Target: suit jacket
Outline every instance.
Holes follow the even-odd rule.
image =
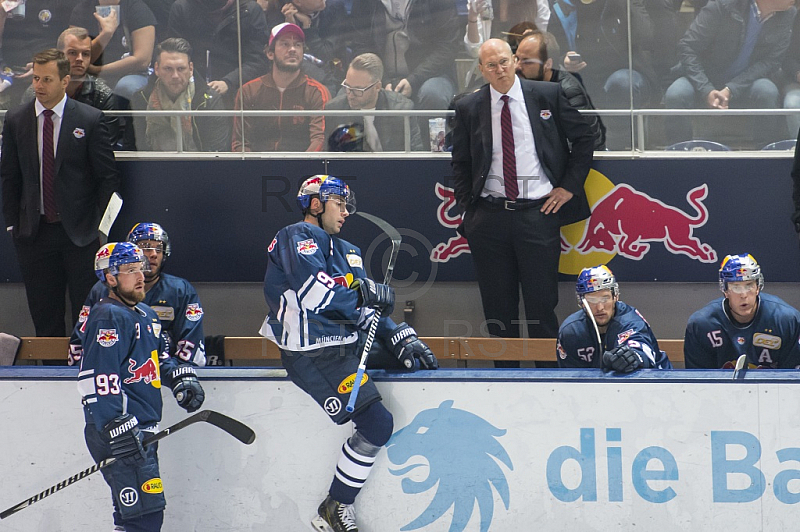
[[[63,227],[73,243],[78,246],[85,246],[97,239],[99,221],[113,192],[119,190],[120,180],[103,113],[92,107],[67,98],[61,125],[55,160],[55,195]],[[4,122],[0,163],[0,181],[2,185],[2,204],[6,227],[14,226],[13,235],[14,239],[33,239],[37,235],[41,216],[40,203],[40,179],[35,100],[8,112]]]
[[[559,210],[560,225],[567,225],[587,218],[591,214],[583,187],[592,163],[594,138],[587,122],[577,110],[570,105],[560,84],[548,82],[520,80],[535,142],[536,152],[544,172],[554,188],[563,187],[575,196]],[[488,83],[475,92],[458,100],[455,105],[455,122],[453,133],[452,165],[454,182],[455,196],[459,204],[465,211],[473,206],[479,198],[485,184],[492,160],[491,98]]]

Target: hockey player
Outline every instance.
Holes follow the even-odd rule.
[[[749,367],[788,369],[800,369],[800,312],[779,298],[762,292],[765,281],[760,267],[751,254],[726,255],[719,271],[719,286],[725,297],[713,301],[693,314],[687,324],[684,342],[685,368],[704,369],[733,368],[734,363],[742,354],[746,354]]]
[[[138,223],[129,232],[127,241],[138,245],[143,251],[150,265],[150,271],[145,274],[145,289],[146,293],[144,303],[151,307],[158,315],[167,341],[170,355],[176,357],[183,363],[187,363],[197,366],[204,366],[206,362],[203,329],[203,310],[196,292],[192,285],[186,280],[163,272],[164,264],[172,251],[168,233],[157,223]],[[80,329],[94,304],[108,294],[108,287],[102,282],[98,282],[92,289],[84,304],[77,324],[70,341],[69,364],[73,365],[81,359],[81,344]]]
[[[619,288],[616,278],[607,266],[601,265],[590,268],[584,268],[578,277],[576,288],[578,303],[582,309],[569,316],[560,327],[557,345],[557,361],[560,368],[600,368],[626,373],[642,368],[673,369],[665,352],[661,351],[651,327],[638,310],[619,300]],[[598,346],[597,332],[583,305],[584,299],[588,304],[597,326],[602,344]]]
[[[280,230],[269,245],[264,290],[269,312],[260,333],[280,346],[282,362],[293,382],[315,399],[332,421],[340,425],[352,420],[356,428],[355,433],[344,443],[329,492],[312,523],[317,530],[329,532],[357,532],[353,504],[380,450],[392,434],[393,420],[371,378],[365,373],[352,415],[345,410],[360,359],[358,331],[367,329],[377,308],[383,311],[375,337],[384,339],[395,357],[409,368],[438,369],[438,363],[430,349],[418,338],[414,329],[404,323],[397,325],[388,317],[394,305],[394,291],[389,286],[377,283],[367,278],[359,248],[337,236],[349,215],[355,212],[354,195],[343,181],[333,176],[317,175],[305,180],[298,193],[297,200],[304,220]]]
[[[113,456],[116,461],[101,470],[112,492],[115,530],[130,532],[149,532],[161,530],[165,501],[159,470],[156,444],[143,448],[144,432],[155,432],[161,417],[162,407],[161,388],[163,375],[165,384],[172,386],[180,402],[184,394],[192,395],[202,403],[202,392],[193,371],[185,371],[188,366],[178,364],[176,359],[159,362],[159,354],[164,347],[159,319],[153,310],[141,302],[145,296],[145,274],[149,265],[141,250],[134,244],[124,242],[107,244],[97,252],[95,273],[108,287],[109,295],[94,306],[91,313],[83,324],[84,354],[80,362],[78,389],[82,397],[86,424],[84,432],[87,446],[96,463]]]

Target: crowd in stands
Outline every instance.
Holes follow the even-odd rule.
[[[508,39],[513,51],[530,32],[539,35],[534,58],[531,44],[517,58],[519,75],[561,83],[581,110],[675,108],[666,119],[648,122],[648,132],[660,147],[713,135],[705,121],[698,132],[698,118],[679,114],[685,109],[800,109],[800,30],[793,0],[487,0],[30,0],[8,0],[0,11],[0,109],[10,109],[31,98],[31,59],[36,52],[55,47],[67,53],[72,65],[69,96],[103,110],[147,110],[176,111],[175,117],[107,116],[115,149],[149,151],[377,151],[428,150],[429,116],[410,119],[407,140],[403,120],[357,113],[352,116],[233,116],[237,110],[448,110],[453,99],[485,83],[477,70],[477,50],[489,37]],[[737,123],[746,148],[759,149],[770,142],[797,138],[800,114],[756,115]],[[597,134],[596,149],[630,149],[632,136],[630,117],[586,115]],[[177,111],[228,110],[232,116],[201,118]],[[292,35],[293,43],[286,49],[276,37],[277,28]],[[728,125],[720,133],[723,138],[736,133]]]

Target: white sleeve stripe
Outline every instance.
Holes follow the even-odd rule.
[[[89,375],[93,375],[94,373],[94,369],[90,369],[79,372],[78,376],[80,378],[78,379],[83,378]]]
[[[78,391],[82,397],[92,396],[96,394],[96,390],[94,378],[80,378],[77,383]]]
[[[312,278],[313,284],[305,290],[301,289],[299,293],[302,306],[309,309],[314,313],[318,313],[326,307],[328,306],[333,295],[333,291],[321,283]]]

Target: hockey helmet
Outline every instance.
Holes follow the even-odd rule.
[[[170,240],[168,234],[159,224],[155,223],[143,222],[145,223],[137,223],[130,231],[127,237],[127,241],[138,245],[138,242],[148,240],[161,242],[164,258],[169,257],[171,250]]]
[[[150,269],[149,263],[144,256],[143,252],[139,247],[132,243],[126,242],[110,243],[101,247],[96,254],[95,259],[95,273],[99,280],[106,282],[105,275],[106,271],[115,276],[119,274],[119,267],[125,264],[130,264],[141,263],[144,272],[148,272]]]
[[[576,284],[576,293],[579,305],[582,305],[582,299],[586,294],[606,289],[609,289],[614,297],[619,297],[619,289],[617,281],[611,270],[605,265],[598,265],[598,266],[582,269],[578,277]]]
[[[363,147],[365,135],[362,123],[354,123],[349,125],[340,125],[330,135],[328,141],[328,147],[329,151],[338,152],[360,152],[364,151]]]
[[[356,206],[354,194],[343,180],[329,175],[314,175],[304,181],[299,190],[297,197],[297,203],[303,213],[309,208],[312,196],[318,196],[321,202],[326,203],[331,196],[339,196],[346,202],[346,209],[349,214],[354,214],[356,211]]]
[[[727,284],[730,282],[737,282],[755,280],[757,283],[759,291],[763,289],[764,283],[764,278],[759,265],[751,254],[742,254],[740,255],[728,255],[723,260],[719,272],[719,284],[720,288],[723,292],[727,292]]]

